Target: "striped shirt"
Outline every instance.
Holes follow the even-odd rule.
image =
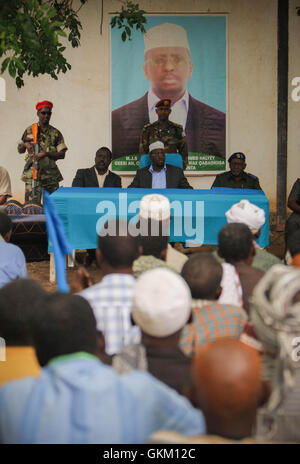
[[[200,300],[193,300],[192,304],[193,322],[185,327],[182,332],[180,343],[180,347],[186,355],[192,356],[196,354],[207,342],[211,342],[223,337],[236,338],[238,339],[247,321],[247,316],[243,309],[229,304],[221,304],[216,301]]]
[[[123,274],[113,273],[105,276],[101,282],[80,292],[80,295],[88,301],[93,309],[97,324],[97,329],[103,333],[105,338],[106,353],[110,355],[120,352],[125,345],[140,343],[141,338],[140,329],[132,325],[131,320],[132,301],[135,284],[135,278],[129,274]]]

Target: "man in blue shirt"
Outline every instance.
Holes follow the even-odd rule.
[[[185,176],[184,175],[183,169],[170,165],[165,165],[165,148],[163,142],[159,141],[156,141],[149,145],[149,150],[151,163],[150,167],[147,167],[137,170],[136,174],[132,182],[128,188],[145,188],[162,189],[169,188],[192,189]]]
[[[7,383],[0,391],[0,443],[121,443],[144,443],[155,430],[172,430],[188,435],[204,434],[206,429],[203,414],[192,407],[189,401],[147,373],[137,371],[127,374],[119,375],[110,367],[104,365],[96,356],[99,352],[95,317],[89,303],[79,295],[53,294],[41,298],[35,305],[34,318],[32,322],[34,343],[39,362],[43,368],[39,379],[29,378]]]
[[[12,281],[18,278],[26,278],[27,276],[26,262],[25,257],[21,249],[17,246],[13,244],[8,243],[10,239],[12,231],[12,222],[10,218],[4,213],[0,211],[0,257],[1,255],[0,264],[0,288]]]

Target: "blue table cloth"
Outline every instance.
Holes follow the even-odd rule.
[[[263,249],[269,245],[269,202],[263,191],[243,189],[215,188],[209,190],[157,189],[135,189],[101,188],[67,188],[61,187],[51,195],[54,201],[59,215],[62,220],[66,236],[74,249],[93,249],[97,247],[97,232],[107,220],[115,217],[124,217],[131,221],[136,223],[139,210],[139,201],[145,194],[156,193],[165,195],[171,201],[171,212],[172,216],[170,230],[170,241],[183,242],[190,246],[200,244],[218,245],[218,232],[227,223],[225,213],[232,205],[243,199],[247,199],[251,202],[264,209],[267,220],[261,230],[261,234],[258,243]]]

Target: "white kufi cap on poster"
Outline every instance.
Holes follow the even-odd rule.
[[[176,24],[169,23],[165,23],[160,25],[152,27],[145,33],[144,37],[145,49],[144,53],[150,50],[155,48],[166,47],[181,47],[185,48],[190,51],[190,49],[185,29],[183,27]]]
[[[142,273],[140,277],[137,279],[133,301],[132,317],[135,322],[142,330],[145,333],[155,337],[166,337],[173,334],[181,329],[186,324],[190,317],[192,300],[190,290],[187,284],[180,275],[166,268],[159,268],[159,267]]]
[[[140,202],[140,208],[139,215],[140,219],[153,219],[159,221],[165,220],[170,218],[170,204],[169,199],[162,195],[158,194],[150,194],[143,197]]]

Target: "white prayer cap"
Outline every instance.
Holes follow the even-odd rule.
[[[185,29],[183,27],[176,24],[169,23],[166,23],[153,27],[146,32],[144,36],[145,49],[144,53],[150,50],[155,48],[166,47],[183,47],[190,51],[190,49]]]
[[[149,152],[150,154],[153,150],[158,149],[164,149],[165,147],[163,142],[159,141],[156,141],[152,143],[149,146]]]
[[[135,322],[145,333],[155,337],[166,337],[173,334],[183,328],[189,319],[191,312],[191,305],[192,301],[189,287],[180,275],[166,268],[159,267],[145,272],[136,280],[135,293],[133,299],[133,303],[132,316]]]
[[[238,202],[240,203],[235,204],[225,213],[228,223],[242,223],[248,226],[253,233],[258,231],[262,227],[265,222],[265,211],[257,206],[245,199]]]
[[[160,221],[163,220],[170,219],[170,204],[169,200],[165,196],[158,194],[148,194],[141,198],[140,204],[140,208],[139,215],[140,219],[152,219]]]

